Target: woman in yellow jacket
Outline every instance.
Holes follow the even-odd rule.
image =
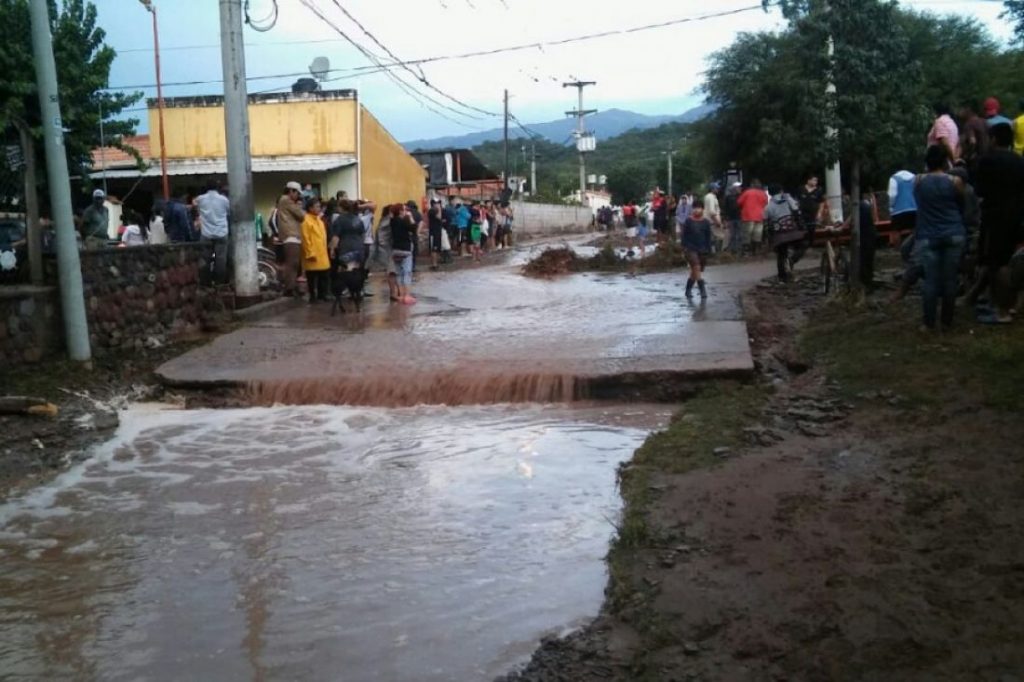
[[[330,263],[328,252],[326,229],[322,216],[322,206],[320,200],[312,197],[308,202],[304,219],[301,226],[303,266],[306,276],[310,303],[328,300],[329,277]]]

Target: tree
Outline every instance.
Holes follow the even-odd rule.
[[[1005,9],[1000,17],[1008,19],[1014,23],[1015,42],[1024,46],[1024,0],[1004,0],[1004,5]]]
[[[621,205],[631,201],[643,202],[647,192],[653,188],[656,178],[656,172],[653,164],[627,163],[615,167],[607,173],[608,187],[614,204]]]
[[[122,136],[133,134],[139,120],[115,118],[142,98],[142,93],[118,93],[102,90],[108,86],[110,67],[117,53],[104,43],[106,33],[96,24],[97,12],[93,4],[84,0],[63,0],[59,10],[56,0],[49,0],[54,55],[56,63],[69,168],[73,174],[87,172],[91,166],[91,150],[99,145],[99,127],[101,107],[108,144],[120,146]],[[16,120],[24,121],[33,132],[40,150],[38,158],[42,158],[40,132],[42,125],[35,80],[28,4],[27,0],[0,0],[0,72],[5,75],[0,84],[0,128],[6,128]]]

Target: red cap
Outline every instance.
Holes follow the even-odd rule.
[[[993,97],[988,97],[984,103],[984,115],[987,117],[995,116],[999,114],[1000,106],[999,100]]]

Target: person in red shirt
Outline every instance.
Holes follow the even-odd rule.
[[[751,182],[750,187],[741,194],[737,202],[740,209],[741,227],[743,234],[743,243],[754,254],[759,253],[763,239],[763,221],[764,211],[768,203],[768,196],[759,180],[755,179]]]

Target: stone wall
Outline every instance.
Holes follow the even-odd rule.
[[[204,309],[211,299],[210,291],[200,285],[199,275],[201,266],[206,262],[203,248],[197,244],[166,245],[114,248],[81,252],[84,293],[92,350],[95,355],[160,345],[179,337],[192,335],[199,332]]]
[[[515,223],[514,230],[526,235],[545,235],[589,229],[592,223],[593,213],[590,208],[570,205],[542,204],[516,201],[512,203],[515,214]]]
[[[12,286],[0,285],[0,370],[24,363],[37,362],[61,347],[62,334],[58,301],[55,288],[23,285]]]

